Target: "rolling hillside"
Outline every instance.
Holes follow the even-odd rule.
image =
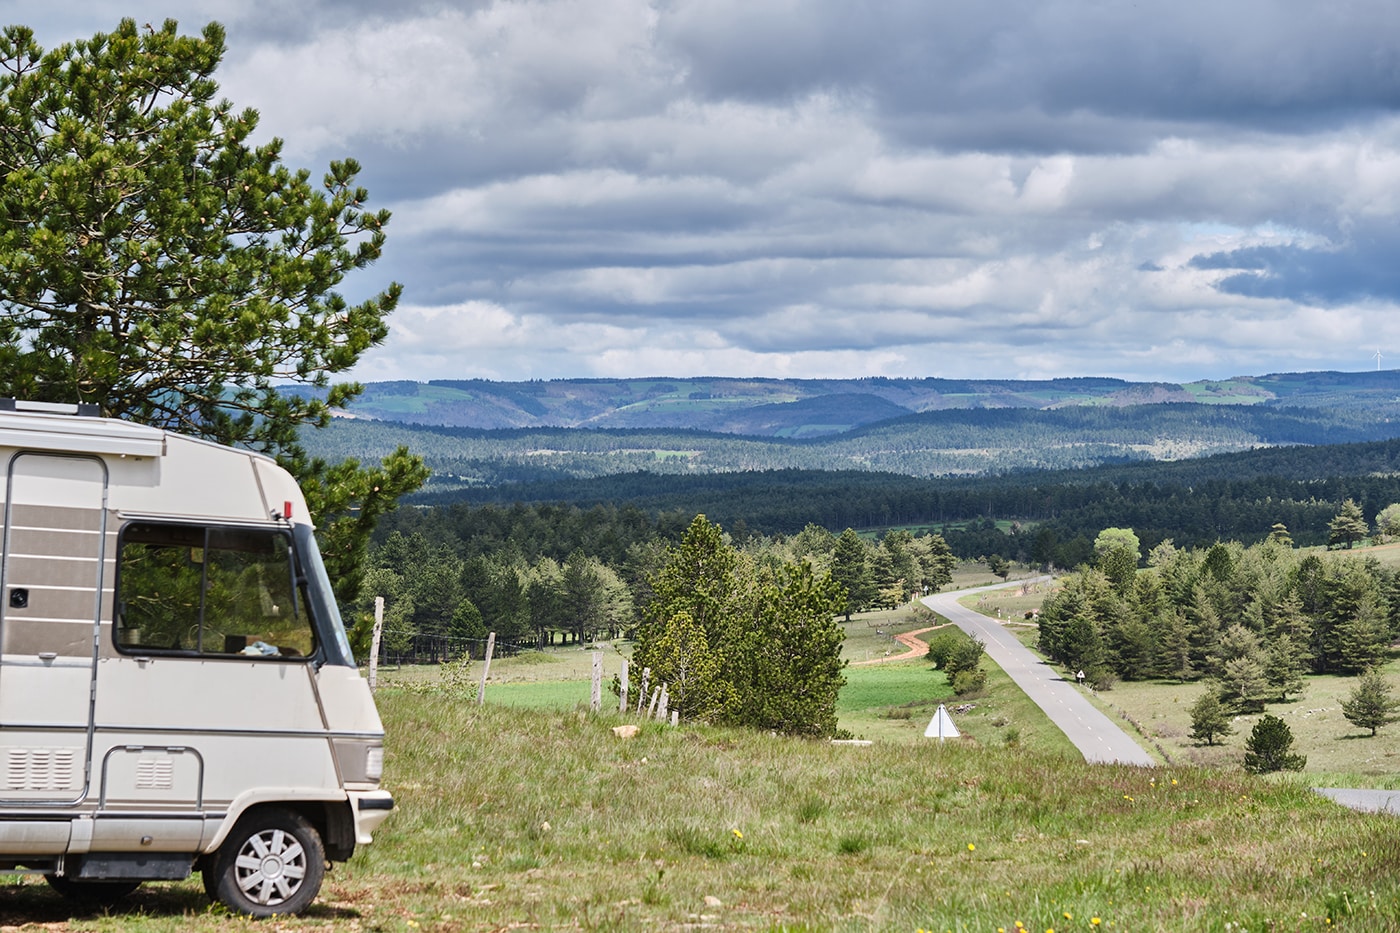
[[[328,458],[378,458],[402,444],[422,455],[434,472],[430,492],[642,472],[669,475],[695,475],[763,470],[876,471],[919,477],[995,475],[1029,470],[1074,469],[1113,463],[1187,459],[1257,448],[1381,441],[1400,436],[1400,417],[1388,420],[1365,408],[1255,406],[1173,403],[1122,407],[1072,406],[1042,410],[1023,408],[946,410],[912,414],[859,426],[842,433],[803,437],[758,436],[696,430],[547,428],[491,430],[406,424],[360,419],[338,419],[329,429],[305,435],[311,453]]]
[[[1108,378],[1079,378],[1036,381],[867,378],[851,380],[730,379],[722,378],[597,380],[581,379],[507,383],[476,380],[372,383],[346,414],[353,418],[413,424],[490,429],[558,427],[607,429],[668,428],[776,438],[803,438],[841,434],[863,426],[913,414],[961,410],[1000,409],[1049,410],[1070,407],[1122,407],[1176,403],[1281,408],[1336,408],[1367,411],[1377,418],[1400,417],[1400,371],[1277,374],[1184,384],[1134,383]]]

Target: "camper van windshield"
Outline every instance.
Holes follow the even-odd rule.
[[[305,579],[306,596],[310,604],[321,636],[320,641],[324,662],[328,664],[355,667],[355,661],[345,632],[332,587],[311,527],[298,524],[292,528]]]
[[[291,536],[279,529],[136,522],[122,528],[117,577],[117,645],[122,651],[157,651],[267,659],[306,658],[316,650],[317,637],[296,579]]]

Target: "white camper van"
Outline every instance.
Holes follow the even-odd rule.
[[[0,462],[4,463],[3,560],[0,564],[0,871],[40,873],[64,895],[101,901],[121,897],[148,879],[181,879],[198,870],[209,895],[241,913],[261,915],[299,912],[315,898],[328,862],[348,859],[393,809],[392,796],[380,788],[383,732],[371,695],[355,666],[300,492],[291,476],[267,457],[126,422],[104,419],[85,408],[0,400]]]

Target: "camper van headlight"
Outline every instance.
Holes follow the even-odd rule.
[[[383,752],[383,744],[381,739],[349,738],[340,738],[332,740],[342,780],[352,785],[378,784],[382,778],[384,757]]]

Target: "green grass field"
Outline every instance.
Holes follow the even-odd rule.
[[[1301,782],[1184,766],[1146,769],[1085,764],[1065,756],[989,742],[878,741],[864,748],[737,730],[649,725],[630,741],[613,735],[617,716],[474,703],[388,686],[378,696],[388,732],[387,782],[400,805],[374,842],[329,876],[320,901],[303,917],[254,924],[206,906],[197,881],[147,885],[120,912],[69,915],[69,908],[34,878],[11,885],[0,900],[0,923],[53,930],[266,930],[457,931],[517,930],[1066,931],[1400,930],[1400,857],[1392,818],[1353,813],[1319,798]]]
[[[636,719],[586,711],[591,653],[563,649],[496,661],[483,707],[460,688],[480,673],[428,668],[382,671],[378,700],[386,727],[386,781],[399,805],[374,842],[328,876],[321,898],[305,916],[255,924],[209,906],[197,881],[147,885],[114,912],[74,911],[36,878],[12,879],[0,901],[0,927],[53,930],[221,930],[490,931],[503,930],[1018,931],[1400,931],[1400,857],[1394,817],[1353,813],[1313,794],[1308,786],[1356,762],[1319,760],[1331,772],[1303,774],[1255,778],[1234,767],[1200,767],[1183,755],[1156,769],[1087,764],[1031,702],[995,667],[980,696],[952,699],[942,676],[921,660],[850,667],[838,707],[842,727],[873,742],[859,747],[706,726],[645,723],[636,739],[621,739],[611,729]],[[1179,727],[1182,698],[1164,708],[1160,685],[1132,685],[1104,695],[1145,710],[1148,731]],[[883,651],[891,633],[926,623],[911,613],[852,621],[847,652]],[[921,734],[938,703],[972,705],[954,719],[968,738],[940,743]],[[1300,712],[1324,701],[1320,681],[1296,705]],[[1373,740],[1341,739],[1336,744],[1377,753]],[[603,651],[610,677],[626,644]]]

